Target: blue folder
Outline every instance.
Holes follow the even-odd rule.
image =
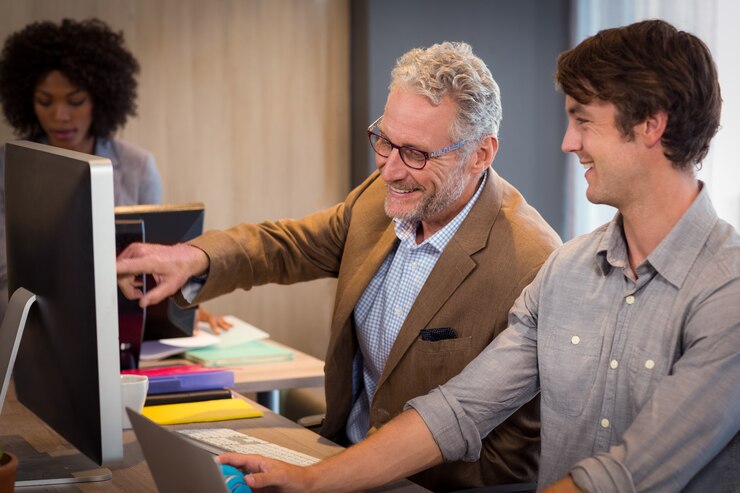
[[[232,388],[234,385],[234,375],[233,371],[227,370],[221,371],[214,371],[150,377],[149,384],[148,394],[153,395],[166,393],[185,392],[225,388]]]

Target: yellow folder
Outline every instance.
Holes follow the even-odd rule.
[[[234,398],[206,401],[171,404],[144,407],[142,414],[156,423],[163,425],[218,421],[257,417],[263,416],[263,413],[243,400]]]

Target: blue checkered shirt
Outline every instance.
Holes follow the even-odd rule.
[[[353,404],[346,428],[347,437],[354,443],[364,439],[370,427],[370,406],[386,362],[398,334],[409,312],[428,277],[445,248],[460,226],[479,197],[486,179],[486,173],[475,194],[461,211],[444,227],[420,244],[416,243],[417,222],[394,219],[396,235],[400,241],[383,262],[356,305],[354,312],[354,319],[359,342],[359,350],[354,358],[353,377]]]

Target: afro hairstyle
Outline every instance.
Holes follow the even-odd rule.
[[[105,23],[97,19],[78,21],[65,19],[59,24],[47,21],[33,23],[8,36],[0,56],[0,104],[6,119],[18,135],[37,139],[45,135],[34,111],[33,98],[37,84],[50,72],[57,70],[63,73],[73,85],[87,91],[91,96],[93,104],[93,116],[90,131],[94,137],[111,137],[117,129],[125,124],[127,117],[136,115],[137,82],[135,76],[139,71],[139,63],[125,47],[122,32],[115,32]]]

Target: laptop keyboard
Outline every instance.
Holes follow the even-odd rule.
[[[300,466],[307,466],[319,462],[319,459],[310,456],[264,440],[227,428],[210,428],[208,429],[193,429],[177,430],[182,434],[190,438],[224,451],[248,454],[257,454]]]

